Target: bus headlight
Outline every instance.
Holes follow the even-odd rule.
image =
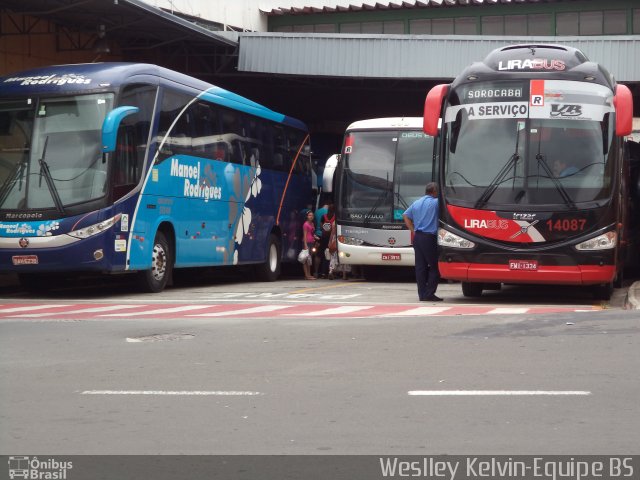
[[[438,237],[437,239],[438,245],[453,248],[470,249],[475,247],[475,243],[463,238],[448,231],[442,228],[438,229]]]
[[[350,237],[348,237],[340,235],[339,237],[338,235],[338,242],[341,243],[348,245],[352,245],[359,246],[364,244],[364,240],[356,238]]]
[[[81,239],[85,239],[100,233],[106,230],[112,226],[118,221],[120,220],[121,215],[119,214],[111,218],[96,224],[77,230],[68,233],[70,236]]]
[[[592,251],[612,249],[616,247],[617,243],[617,233],[614,231],[610,231],[586,241],[576,245],[575,248],[581,251]]]

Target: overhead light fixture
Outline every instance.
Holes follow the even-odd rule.
[[[92,48],[94,53],[103,54],[107,54],[112,53],[108,42],[106,38],[106,28],[104,24],[100,24],[98,27],[97,39],[95,41]]]

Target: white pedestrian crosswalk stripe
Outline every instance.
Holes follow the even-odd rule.
[[[325,316],[345,314],[356,312],[373,308],[373,306],[338,306],[340,307],[328,308],[324,308],[323,310],[301,313],[291,313],[285,315],[306,316]]]
[[[146,305],[111,305],[107,306],[88,308],[82,308],[74,310],[62,311],[57,313],[53,312],[26,314],[16,315],[13,317],[22,318],[33,318],[46,317],[52,315],[75,315],[85,313],[99,313],[103,312],[123,310],[127,309],[138,308],[148,306]]]
[[[119,313],[105,314],[99,315],[102,317],[120,317],[139,316],[158,315],[170,313],[176,313],[188,311],[199,310],[212,307],[214,305],[185,305],[185,306],[162,308],[139,312],[125,312]]]
[[[525,313],[530,310],[529,309],[528,307],[502,307],[498,308],[495,308],[487,312],[487,314],[518,314]]]
[[[234,315],[232,316],[260,313],[272,312],[289,308],[293,307],[295,305],[266,305],[262,306],[248,308],[244,308],[237,310],[219,312],[215,312],[199,314],[188,314],[185,316],[192,317],[212,317],[227,316]]]
[[[390,313],[384,316],[412,316],[433,315],[441,313],[451,309],[451,307],[417,307],[401,311]]]
[[[212,304],[107,304],[84,304],[0,304],[0,317],[3,321],[18,320],[40,320],[63,321],[68,318],[79,319],[108,319],[113,318],[130,319],[159,317],[166,318],[219,318],[223,317],[236,318],[260,318],[269,317],[294,318],[324,317],[341,318],[367,317],[382,318],[455,316],[462,315],[517,315],[571,312],[590,312],[602,310],[601,306],[594,305],[589,309],[584,306],[511,306],[497,307],[493,305],[466,305],[418,306],[414,304],[381,304],[359,305],[300,303],[258,304],[234,303]]]
[[[38,310],[42,310],[54,308],[59,308],[68,307],[72,305],[60,304],[50,304],[48,305],[41,305],[16,307],[0,309],[0,313],[10,313],[28,311]]]

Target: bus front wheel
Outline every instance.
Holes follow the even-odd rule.
[[[483,285],[480,283],[476,283],[462,282],[462,292],[465,297],[481,297],[483,290]]]
[[[163,232],[157,232],[153,245],[151,269],[138,272],[140,288],[145,292],[152,293],[160,292],[165,288],[173,270],[173,255],[168,241]]]
[[[281,264],[280,260],[281,250],[280,243],[277,236],[273,234],[270,234],[266,254],[266,262],[256,266],[255,271],[257,278],[261,281],[266,281],[271,282],[277,280],[281,271]]]

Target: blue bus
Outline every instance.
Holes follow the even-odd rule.
[[[27,71],[0,78],[0,272],[16,272],[25,289],[45,290],[62,274],[82,272],[113,273],[136,272],[142,291],[162,292],[176,268],[253,264],[257,278],[271,282],[279,276],[282,260],[295,260],[300,244],[302,210],[313,203],[309,134],[305,124],[216,86],[155,65],[131,63],[106,63],[54,66]]]

